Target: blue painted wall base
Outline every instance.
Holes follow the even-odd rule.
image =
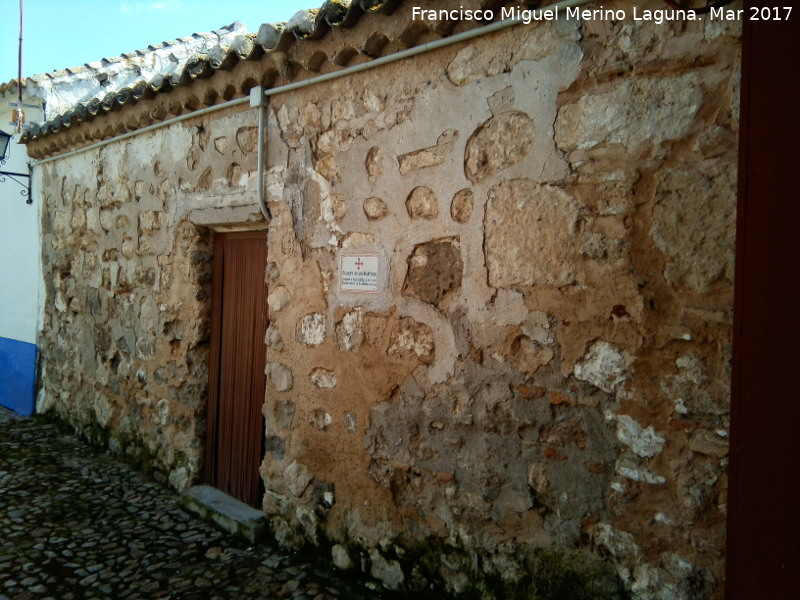
[[[29,416],[33,414],[35,406],[36,369],[37,351],[36,345],[25,342],[0,337],[0,405],[10,409],[19,414]]]

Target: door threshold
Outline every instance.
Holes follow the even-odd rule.
[[[181,495],[180,505],[188,512],[232,535],[252,544],[258,543],[266,537],[267,531],[267,520],[264,513],[217,489],[207,485],[199,485],[192,487]]]

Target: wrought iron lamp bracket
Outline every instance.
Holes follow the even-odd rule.
[[[20,191],[20,195],[25,198],[27,204],[32,204],[33,201],[31,191],[31,174],[32,168],[29,162],[28,165],[28,173],[22,173],[0,170],[0,183],[4,183],[8,177],[9,178],[24,188]],[[3,159],[0,162],[0,166],[4,166],[7,160]],[[27,184],[20,178],[27,178]]]
[[[20,195],[25,198],[27,204],[32,204],[33,200],[31,191],[32,169],[30,162],[27,162],[27,173],[22,173],[10,171],[0,170],[0,183],[6,182],[7,177],[24,188],[20,191]],[[0,139],[2,151],[0,151],[0,168],[6,165],[8,154],[8,146],[12,136],[4,132],[0,132],[2,139]],[[27,178],[27,185],[22,179]]]

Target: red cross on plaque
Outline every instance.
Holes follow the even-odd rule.
[[[359,257],[355,263],[356,267],[357,265],[357,270],[360,270],[361,266],[365,265],[364,264],[360,257]]]

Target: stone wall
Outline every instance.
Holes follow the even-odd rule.
[[[108,443],[116,452],[167,475],[170,483],[182,490],[200,473],[205,431],[204,414],[207,395],[211,259],[211,228],[262,228],[266,226],[254,201],[255,117],[252,111],[232,112],[212,120],[200,119],[40,166],[36,184],[43,193],[43,267],[47,296],[44,329],[39,339],[42,348],[41,383],[37,408],[41,412],[55,411],[91,439]]]
[[[269,228],[266,439],[264,507],[277,540],[288,549],[318,544],[339,567],[365,570],[391,589],[425,591],[431,583],[458,597],[508,598],[561,593],[576,598],[722,598],[724,546],[739,68],[738,22],[561,21],[515,28],[337,81],[273,97],[269,105],[266,184],[272,219]],[[45,357],[40,408],[57,411],[87,432],[101,431],[120,452],[143,456],[181,489],[200,473],[207,376],[210,228],[263,225],[254,204],[255,112],[231,110],[43,166],[40,189],[46,190],[43,255],[49,307],[41,343]],[[341,260],[346,253],[378,258],[376,293],[342,291]],[[410,6],[403,5],[391,19],[410,20]]]
[[[584,593],[613,598],[618,584],[638,598],[720,598],[723,574],[738,102],[738,32],[735,23],[558,22],[518,28],[316,89],[271,99],[268,184],[271,200],[269,382],[265,409],[270,448],[261,469],[268,490],[263,504],[281,544],[331,541],[336,564],[366,569],[391,588],[413,589],[436,577],[456,596],[491,588],[500,598],[537,589],[535,573],[572,572],[600,557],[615,575],[582,575],[598,584]],[[343,293],[339,287],[343,253],[377,254],[388,281],[375,295]]]

